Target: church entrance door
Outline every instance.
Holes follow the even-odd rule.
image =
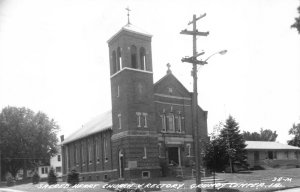
[[[178,154],[179,148],[177,147],[168,147],[168,154],[169,164],[172,164],[178,166],[179,164],[179,152]]]

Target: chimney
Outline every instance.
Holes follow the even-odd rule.
[[[61,135],[60,138],[61,142],[65,141],[64,140],[64,135]]]

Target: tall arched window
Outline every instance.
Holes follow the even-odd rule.
[[[112,65],[113,69],[113,73],[115,73],[117,70],[117,66],[116,57],[116,53],[114,50],[112,53],[112,63],[113,67]]]
[[[81,160],[83,165],[85,165],[85,159],[86,161],[85,153],[86,149],[85,151],[85,145],[83,141],[81,144]]]
[[[168,125],[168,131],[170,132],[174,132],[175,131],[175,127],[174,114],[173,113],[169,113],[168,118],[167,116],[168,120],[168,123],[167,121]]]
[[[146,58],[145,49],[146,48],[142,47],[140,49],[140,65],[142,66],[140,66],[142,70],[147,70],[146,67]]]
[[[121,51],[120,47],[118,47],[117,52],[117,67],[118,71],[122,69],[122,62]]]
[[[132,45],[130,51],[131,49],[131,64],[132,68],[136,68],[134,69],[138,68],[137,61],[137,50],[136,46]]]
[[[92,143],[93,145],[92,141],[89,141],[88,144],[88,161],[90,165],[92,162],[92,149],[93,151],[92,147]]]

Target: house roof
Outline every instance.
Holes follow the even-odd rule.
[[[132,24],[127,24],[124,26],[115,34],[107,41],[108,43],[115,37],[123,31],[131,32],[134,33],[146,36],[148,37],[152,37],[152,35],[145,31]]]
[[[291,146],[289,145],[276,142],[264,141],[246,141],[246,150],[279,150],[300,150],[300,148],[299,147]]]
[[[108,130],[112,128],[112,114],[111,110],[97,116],[84,125],[64,140],[63,144],[69,143],[75,140],[80,139],[101,131]]]

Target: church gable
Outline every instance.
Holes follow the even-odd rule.
[[[169,73],[157,82],[154,85],[154,94],[164,95],[168,95],[176,97],[184,97],[191,98],[191,94],[181,83],[172,73]]]

